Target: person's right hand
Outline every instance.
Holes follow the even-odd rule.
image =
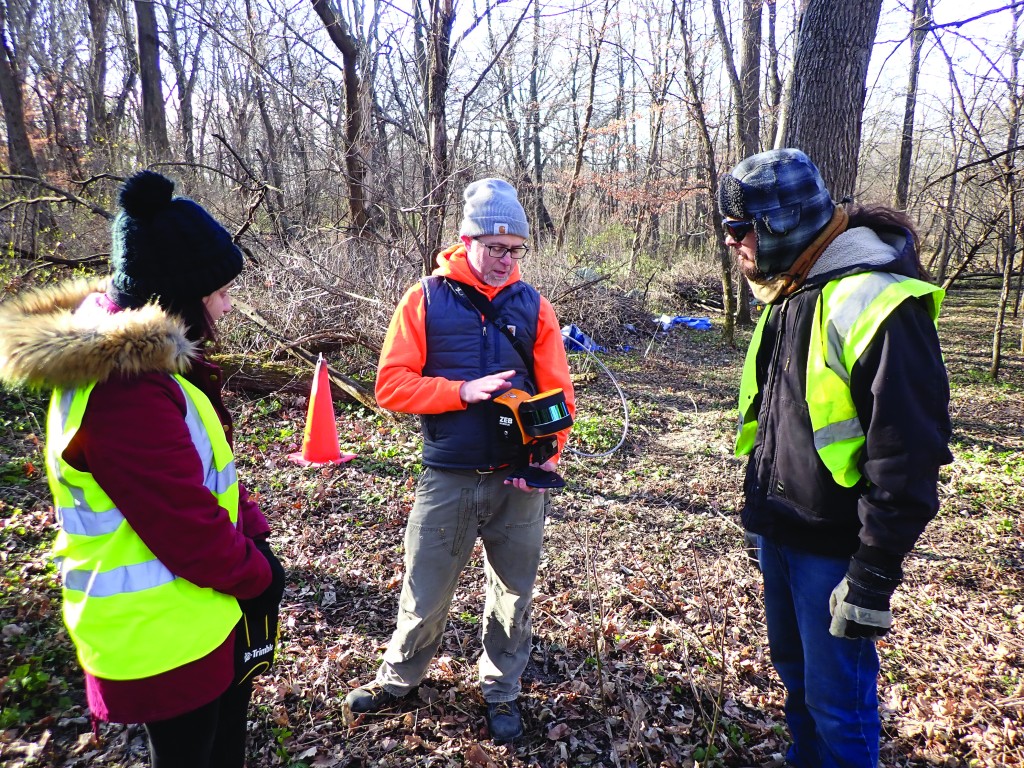
[[[496,393],[511,387],[510,379],[516,374],[513,369],[495,374],[491,374],[474,380],[463,382],[459,390],[460,398],[467,404],[480,402],[488,400]]]

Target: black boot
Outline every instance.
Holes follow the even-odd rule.
[[[521,737],[523,733],[522,718],[516,700],[506,702],[488,702],[487,707],[487,721],[492,739],[497,743],[509,743]]]
[[[344,700],[353,714],[371,713],[376,712],[396,702],[399,697],[386,690],[381,684],[375,682],[368,685],[359,687],[349,692]]]

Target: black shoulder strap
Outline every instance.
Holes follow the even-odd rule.
[[[503,333],[523,360],[531,380],[536,384],[532,352],[521,339],[516,337],[499,317],[496,309],[490,300],[473,286],[455,280],[449,277],[446,281],[455,293],[468,299],[483,316]]]

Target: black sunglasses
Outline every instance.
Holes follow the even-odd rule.
[[[722,219],[722,225],[728,235],[738,242],[744,239],[749,232],[754,228],[754,220],[742,220]]]

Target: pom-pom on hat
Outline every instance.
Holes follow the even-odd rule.
[[[753,221],[757,240],[756,265],[766,275],[776,275],[788,269],[832,219],[835,205],[816,166],[801,150],[785,148],[755,154],[743,160],[732,171],[721,178],[719,186],[719,208],[724,215],[736,219]]]
[[[173,196],[174,182],[158,173],[146,170],[132,175],[123,185],[119,194],[120,210],[112,223],[111,287],[114,300],[124,308],[139,307],[155,300],[167,309],[210,295],[232,281],[243,269],[243,254],[226,230],[202,206],[187,198]]]
[[[515,235],[525,238],[529,238],[529,224],[524,210],[517,197],[515,189],[506,181],[495,178],[485,178],[469,184],[464,191],[464,215],[459,232],[460,236],[475,237],[485,235]]]

